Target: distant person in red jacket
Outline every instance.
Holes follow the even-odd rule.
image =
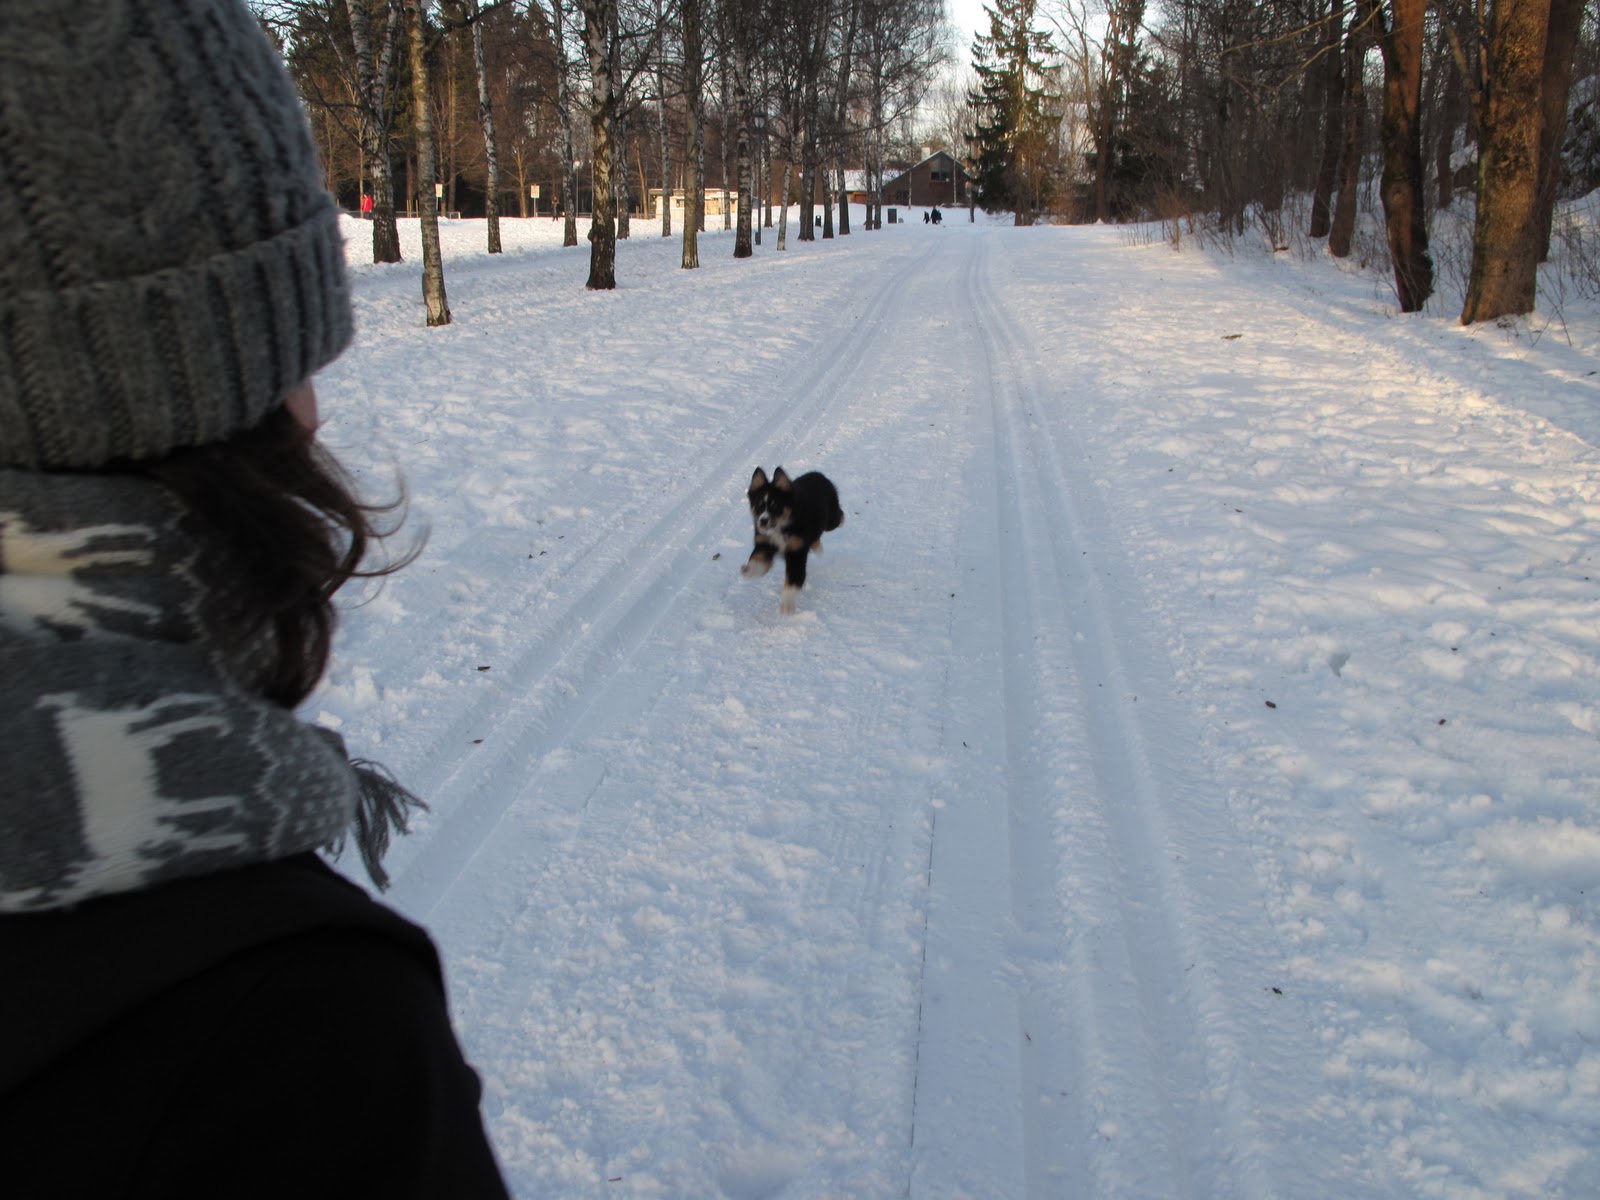
[[[361,196],[360,205],[360,210],[364,219],[371,219],[374,206],[374,201],[371,193],[363,192]]]

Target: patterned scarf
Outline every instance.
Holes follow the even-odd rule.
[[[337,851],[352,830],[374,883],[387,886],[380,862],[392,829],[404,832],[408,808],[421,803],[371,763],[350,762],[336,733],[310,725],[257,693],[267,642],[223,648],[217,584],[229,577],[228,553],[157,484],[130,476],[55,474],[0,470],[0,913],[54,909],[95,897],[323,848]]]

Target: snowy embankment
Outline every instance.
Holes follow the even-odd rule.
[[[1600,1191],[1600,324],[1593,304],[1568,306],[1565,339],[1395,315],[1365,279],[1317,264],[1132,246],[1114,230],[969,226],[964,215],[837,238],[732,262],[728,234],[706,235],[694,273],[648,223],[619,247],[617,292],[586,293],[587,245],[563,250],[551,222],[506,222],[507,255],[483,255],[481,222],[445,226],[452,327],[424,330],[412,224],[406,265],[372,268],[361,223],[352,221],[359,341],[321,380],[328,441],[378,494],[402,472],[426,551],[345,621],[331,677],[306,708],[425,795],[433,808],[392,855],[395,903],[431,926],[445,950],[457,1025],[484,1078],[487,1120],[515,1191],[521,1196],[1586,1197]],[[848,517],[814,560],[797,617],[778,614],[779,576],[740,580],[750,541],[742,494],[755,465],[828,472]]]

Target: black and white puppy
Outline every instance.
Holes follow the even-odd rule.
[[[759,466],[752,477],[748,497],[754,525],[754,549],[740,572],[745,579],[766,575],[779,551],[784,555],[786,574],[780,607],[783,614],[792,615],[796,610],[796,598],[805,581],[807,556],[811,550],[822,551],[821,535],[839,527],[845,521],[835,486],[820,472],[809,472],[793,480],[779,466],[770,480]]]

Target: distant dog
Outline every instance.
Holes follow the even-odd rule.
[[[805,581],[807,556],[811,550],[822,551],[821,534],[836,529],[845,521],[835,486],[819,472],[809,472],[792,481],[780,466],[770,480],[759,466],[752,477],[748,498],[754,525],[754,549],[740,573],[747,579],[766,575],[780,550],[784,555],[786,574],[780,608],[785,616],[796,612],[796,598]]]

